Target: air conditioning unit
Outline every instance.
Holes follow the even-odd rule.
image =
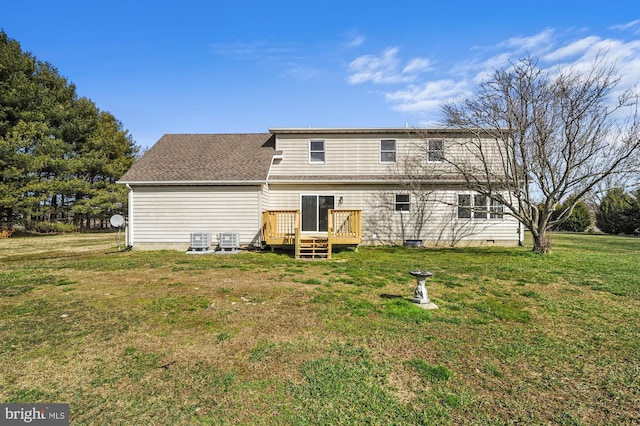
[[[189,251],[208,251],[211,244],[211,234],[204,232],[195,232],[190,234],[190,244]]]
[[[225,253],[237,253],[240,246],[240,234],[231,232],[224,232],[218,234],[218,245],[220,252]]]

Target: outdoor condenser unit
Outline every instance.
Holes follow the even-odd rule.
[[[230,252],[237,252],[240,246],[240,233],[224,232],[218,234],[219,247],[221,251],[225,252],[229,251]]]
[[[211,244],[211,234],[204,232],[191,233],[190,250],[208,250]]]

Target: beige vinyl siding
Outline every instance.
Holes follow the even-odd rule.
[[[259,211],[261,214],[261,212],[269,209],[269,194],[270,190],[268,185],[264,184],[265,185],[261,185],[260,198],[260,206]]]
[[[213,245],[217,245],[217,234],[223,232],[239,232],[241,244],[248,244],[255,242],[260,228],[260,186],[141,186],[133,188],[133,209],[131,213],[131,223],[132,241],[134,248],[167,248],[188,249],[191,232],[211,232]]]
[[[503,219],[467,220],[458,219],[456,203],[458,193],[463,191],[456,188],[444,188],[433,192],[426,203],[425,215],[422,219],[422,228],[414,226],[416,207],[416,198],[411,196],[411,211],[407,213],[396,212],[394,208],[395,194],[406,194],[402,187],[393,185],[313,185],[309,184],[289,185],[270,184],[270,209],[300,209],[300,195],[334,195],[336,209],[358,209],[363,211],[363,244],[388,243],[398,243],[405,239],[422,239],[426,244],[447,246],[454,242],[458,245],[470,244],[475,245],[493,244],[514,245],[518,243],[518,221],[505,214]],[[338,202],[342,196],[342,205]]]
[[[431,171],[435,174],[444,174],[454,172],[454,168],[445,162],[427,162],[427,139],[382,133],[358,135],[351,134],[327,135],[318,134],[308,135],[289,134],[277,135],[276,148],[283,151],[283,159],[273,164],[270,176],[281,176],[346,175],[371,175],[404,174],[403,166],[405,158],[421,159],[421,166],[424,171]],[[463,162],[474,161],[473,147],[469,152],[468,138],[456,139],[437,137],[444,142],[444,155],[449,159]],[[380,140],[396,140],[396,162],[382,162],[380,156]],[[321,163],[310,162],[309,157],[310,141],[324,141],[325,161]],[[483,139],[484,150],[495,144],[493,140]]]
[[[389,163],[381,163],[380,158],[380,139],[397,139],[392,137],[381,135],[373,137],[369,135],[364,136],[356,135],[329,135],[325,137],[321,135],[315,135],[307,137],[303,135],[277,135],[276,149],[283,151],[283,159],[272,166],[271,175],[318,175],[349,174],[353,175],[360,174],[387,174],[389,169]],[[325,159],[323,164],[309,162],[309,144],[311,140],[318,141],[324,139]]]

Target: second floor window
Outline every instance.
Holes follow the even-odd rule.
[[[440,139],[431,139],[427,141],[427,160],[430,162],[439,162],[443,161],[444,157],[444,140]]]
[[[381,140],[380,149],[380,162],[396,162],[396,140]]]
[[[324,141],[310,141],[310,146],[309,161],[312,163],[325,163],[325,150]]]

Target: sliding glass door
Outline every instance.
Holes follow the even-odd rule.
[[[302,232],[327,232],[328,228],[328,210],[334,208],[334,196],[306,195],[302,195],[301,198],[302,224]]]

